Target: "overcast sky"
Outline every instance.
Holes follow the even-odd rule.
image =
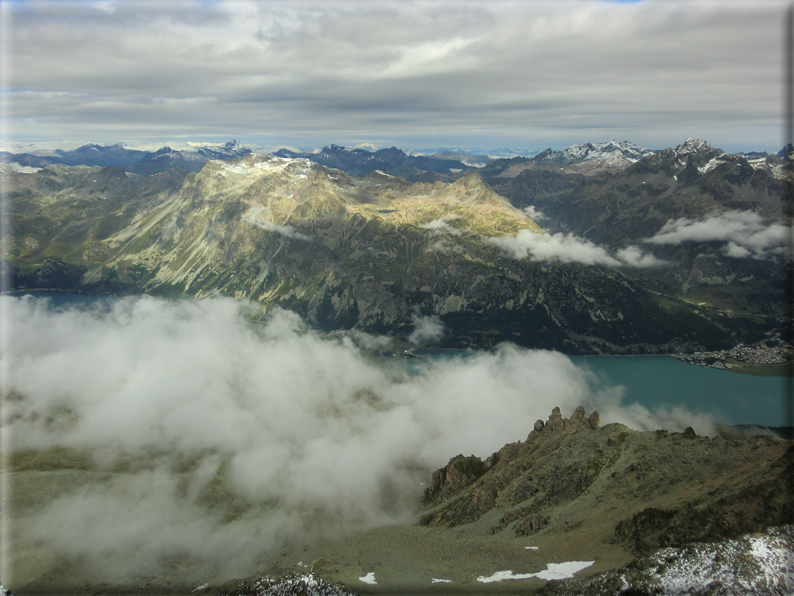
[[[2,85],[6,111],[6,138],[26,146],[63,147],[90,142],[179,147],[188,142],[224,142],[232,138],[257,146],[321,147],[331,143],[353,146],[366,143],[417,149],[438,147],[560,149],[575,143],[626,140],[654,149],[675,146],[691,135],[729,151],[752,150],[777,151],[783,144],[783,47],[786,1],[695,2],[647,0],[636,2],[445,1],[419,2],[293,2],[199,1],[193,0],[80,2],[23,0],[3,3],[8,75]]]

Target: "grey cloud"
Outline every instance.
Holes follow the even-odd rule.
[[[35,173],[41,170],[42,168],[33,167],[27,166],[23,166],[17,162],[12,162],[8,164],[11,170],[15,172],[22,173]]]
[[[738,245],[733,242],[728,242],[728,243],[724,250],[724,255],[734,258],[744,258],[751,257],[752,253],[746,248],[742,246]]]
[[[195,3],[151,3],[142,11],[139,3],[113,2],[114,11],[96,10],[86,3],[51,3],[13,8],[14,107],[15,133],[29,139],[91,137],[97,141],[145,141],[171,134],[209,140],[219,135],[232,135],[254,143],[274,134],[285,143],[307,140],[387,139],[411,143],[452,137],[492,143],[554,144],[627,138],[646,146],[670,146],[693,134],[730,150],[740,137],[743,145],[778,145],[782,28],[780,24],[786,3],[593,3],[496,3],[486,6],[465,2],[283,3],[222,2],[205,7]]]
[[[78,448],[92,454],[98,470],[118,471],[107,478],[64,493],[18,528],[22,541],[61,556],[82,557],[96,578],[115,579],[156,572],[169,557],[192,557],[227,575],[250,572],[258,559],[287,540],[308,539],[409,520],[428,473],[459,452],[487,456],[507,442],[525,438],[535,420],[557,406],[570,413],[577,405],[599,409],[604,421],[619,421],[641,429],[663,426],[675,431],[692,424],[700,433],[711,431],[709,419],[689,412],[651,412],[637,405],[624,406],[620,388],[602,387],[596,378],[559,353],[525,350],[509,344],[468,358],[420,363],[415,368],[373,363],[350,339],[320,340],[294,313],[275,311],[265,326],[254,326],[259,307],[222,298],[190,302],[168,302],[147,297],[122,299],[103,309],[53,312],[34,301],[0,297],[0,304],[15,340],[2,352],[5,388],[22,397],[3,402],[2,430],[15,449]],[[438,320],[416,316],[416,327],[437,334]]]
[[[606,250],[586,240],[570,234],[559,233],[555,234],[537,233],[530,230],[520,230],[517,234],[487,239],[490,242],[518,259],[528,258],[534,261],[555,261],[565,263],[576,262],[591,265],[600,265],[619,266],[620,262],[608,254]]]
[[[750,211],[726,211],[721,213],[708,215],[698,220],[684,218],[669,221],[652,237],[645,240],[646,243],[664,245],[664,244],[677,245],[687,242],[726,242],[723,252],[728,256],[738,258],[749,257],[760,259],[773,258],[784,253],[784,248],[790,235],[790,228],[779,223],[767,223],[760,214]]]

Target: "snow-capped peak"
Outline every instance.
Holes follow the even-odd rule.
[[[682,144],[676,147],[675,152],[676,156],[680,163],[692,162],[703,173],[720,164],[714,159],[726,155],[722,150],[714,147],[704,140],[690,137],[685,140]]]
[[[572,145],[560,152],[556,152],[549,149],[536,156],[535,161],[548,161],[568,163],[586,161],[592,161],[605,162],[605,165],[625,166],[635,162],[644,156],[653,152],[653,150],[640,147],[628,141],[620,141],[611,140],[607,142],[594,144],[590,143]]]
[[[705,140],[689,137],[683,143],[676,147],[676,153],[680,156],[695,154],[705,151],[722,151],[713,147]]]

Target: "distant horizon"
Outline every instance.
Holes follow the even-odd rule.
[[[559,147],[547,145],[540,149],[512,146],[476,147],[432,145],[422,146],[408,146],[391,143],[378,144],[368,143],[349,144],[333,141],[319,145],[302,147],[287,143],[269,143],[265,145],[255,142],[248,142],[232,136],[223,141],[153,141],[136,143],[135,141],[100,142],[94,141],[70,141],[21,144],[12,142],[0,144],[0,150],[15,154],[38,153],[44,154],[58,150],[71,151],[89,145],[109,147],[120,145],[129,150],[146,151],[154,152],[165,147],[181,151],[198,149],[202,147],[220,147],[231,141],[235,141],[254,152],[270,153],[284,149],[303,152],[320,152],[323,148],[335,145],[349,150],[360,149],[373,152],[394,147],[405,152],[432,154],[447,151],[459,151],[471,155],[480,155],[487,156],[511,152],[517,155],[531,157],[549,149],[559,152],[576,145],[584,145],[588,143],[595,145],[604,144],[611,141],[631,143],[639,148],[657,151],[669,148],[674,148],[691,138],[704,140],[712,146],[731,154],[761,152],[775,154],[785,147],[786,143],[782,143],[776,148],[727,149],[711,142],[707,139],[690,135],[674,144],[663,147],[647,147],[628,139],[609,139],[602,141],[583,141]]]

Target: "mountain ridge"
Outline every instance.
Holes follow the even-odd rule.
[[[360,179],[309,161],[248,154],[233,161],[208,161],[201,171],[176,178],[172,172],[131,180],[118,168],[98,170],[85,167],[52,166],[34,174],[16,174],[12,201],[14,246],[5,267],[14,273],[17,288],[53,287],[102,292],[142,292],[198,298],[214,292],[294,310],[322,330],[358,328],[366,331],[408,336],[418,315],[440,317],[446,333],[438,342],[446,347],[491,346],[503,340],[574,353],[640,353],[730,347],[735,330],[683,307],[663,307],[620,273],[603,266],[516,258],[492,240],[515,242],[549,237],[531,218],[493,190],[478,169],[451,183],[412,182],[375,171]]]

